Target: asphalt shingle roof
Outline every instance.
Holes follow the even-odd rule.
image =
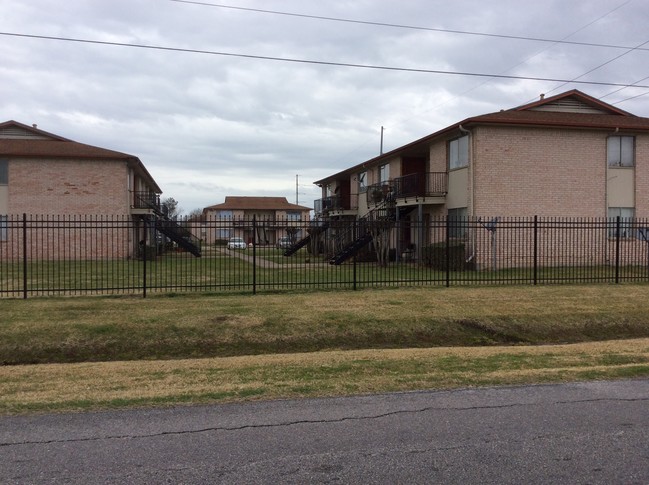
[[[302,210],[310,210],[309,207],[289,203],[285,197],[266,197],[244,196],[226,196],[224,203],[219,204],[207,207],[205,210]]]

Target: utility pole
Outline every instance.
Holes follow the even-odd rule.
[[[385,127],[381,126],[380,144],[380,155],[384,154],[383,153],[383,138],[384,128]]]
[[[299,176],[300,175],[296,174],[296,185],[295,200],[295,204],[298,205],[298,189],[299,185],[298,180],[299,180]]]

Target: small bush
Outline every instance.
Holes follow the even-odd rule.
[[[145,257],[147,261],[151,261],[156,260],[159,253],[159,248],[154,245],[140,245],[138,248],[138,256],[137,254],[138,259],[143,260]]]
[[[465,243],[450,243],[448,255],[445,241],[422,247],[422,259],[424,264],[438,270],[445,271],[447,267],[446,262],[448,257],[451,271],[461,271],[469,269],[465,259]]]

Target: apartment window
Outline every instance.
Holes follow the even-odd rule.
[[[363,171],[358,174],[358,193],[365,193],[367,189],[367,171]]]
[[[384,183],[388,181],[390,176],[389,165],[390,164],[384,164],[379,167],[379,183]]]
[[[5,216],[0,216],[0,241],[7,241],[8,233],[8,216],[4,215]]]
[[[629,238],[633,237],[633,219],[635,216],[635,208],[617,207],[612,207],[608,209],[609,227],[609,237],[613,238],[617,237],[617,218],[620,217],[620,232],[619,236],[622,238]]]
[[[6,159],[0,159],[0,185],[8,185],[8,160]]]
[[[288,221],[300,221],[301,219],[301,213],[296,211],[297,212],[288,212],[286,213],[286,217]]]
[[[215,234],[216,239],[221,239],[225,240],[230,238],[232,232],[228,229],[216,229]]]
[[[459,138],[449,141],[449,168],[450,170],[467,167],[469,162],[469,136],[466,135]]]
[[[464,237],[466,233],[466,229],[468,214],[467,207],[461,208],[448,209],[449,230],[449,238],[460,238]]]
[[[8,185],[8,159],[0,159],[0,185]],[[4,215],[0,215],[0,241],[7,241],[8,233],[8,216]]]
[[[635,140],[633,136],[610,136],[607,140],[607,158],[609,167],[632,167],[635,165],[634,161],[635,157],[634,142]]]

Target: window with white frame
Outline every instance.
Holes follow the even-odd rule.
[[[467,167],[469,162],[469,135],[463,135],[465,136],[449,141],[449,168],[450,170]]]
[[[365,193],[367,189],[367,171],[363,171],[358,174],[358,193]]]
[[[635,138],[632,136],[610,136],[607,140],[607,159],[609,167],[633,167],[635,164]]]
[[[620,224],[619,226],[620,230],[619,237],[624,238],[629,238],[633,237],[633,220],[635,216],[635,209],[627,207],[608,207],[609,229],[609,237],[613,238],[617,237],[617,224],[618,216],[620,219]]]
[[[449,238],[462,238],[466,233],[467,220],[468,216],[468,211],[466,207],[460,208],[448,209],[449,231]]]
[[[287,221],[300,221],[301,219],[301,212],[297,211],[286,212],[286,217]]]
[[[381,184],[386,183],[389,179],[390,175],[389,164],[386,164],[379,166],[379,183]]]

